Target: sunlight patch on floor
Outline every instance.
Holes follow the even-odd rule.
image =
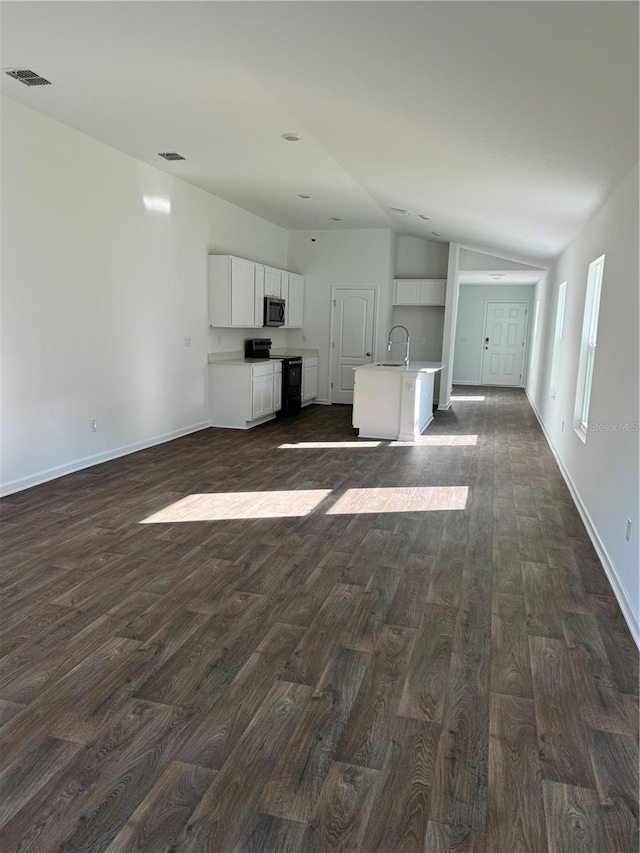
[[[349,489],[327,510],[327,514],[358,514],[465,510],[467,502],[469,488],[465,487],[407,487],[387,488]]]
[[[389,442],[389,447],[434,446],[473,446],[477,445],[478,435],[468,434],[470,435],[434,435],[420,436],[413,441],[393,441]]]
[[[451,401],[461,402],[481,401],[485,401],[485,396],[481,395],[462,395],[458,396],[451,396]]]
[[[355,449],[377,447],[382,443],[379,441],[319,441],[315,442],[302,442],[279,445],[278,449]]]
[[[214,494],[192,494],[149,516],[139,523],[167,523],[266,518],[299,517],[309,515],[333,490],[325,490],[306,490],[220,493]]]

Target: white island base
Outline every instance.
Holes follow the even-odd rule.
[[[371,364],[355,368],[354,398],[352,424],[359,432],[360,437],[410,441],[416,440],[433,419],[433,398],[434,376],[445,364],[437,362],[409,362],[408,366]]]

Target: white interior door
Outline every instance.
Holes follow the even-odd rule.
[[[524,302],[505,303],[501,302],[487,302],[486,306],[481,383],[484,385],[521,386],[525,349],[525,337],[528,303]]]
[[[331,359],[330,400],[334,403],[353,404],[354,375],[353,368],[372,361],[373,353],[376,292],[374,287],[351,288],[347,287],[334,287],[332,294]]]

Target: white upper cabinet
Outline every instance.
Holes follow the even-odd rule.
[[[285,327],[287,324],[287,313],[288,315],[287,307],[289,296],[289,289],[290,273],[285,271],[281,271],[281,292],[280,294],[281,298],[285,300]]]
[[[219,327],[235,327],[250,328],[263,326],[264,267],[253,262],[231,256],[213,255],[209,257],[209,325]]]
[[[228,255],[211,255],[208,260],[209,290],[209,326],[220,327],[262,328],[264,324],[264,295],[285,299],[285,328],[299,328],[303,326],[304,277]]]
[[[282,271],[269,267],[265,267],[264,294],[266,296],[281,298],[281,281]]]
[[[254,312],[255,321],[255,325],[261,327],[264,325],[264,301],[265,267],[260,264],[255,264]]]
[[[302,328],[304,319],[304,277],[293,273],[287,273],[287,292],[285,310],[286,317],[285,324],[287,328]]]
[[[421,280],[420,285],[420,305],[445,305],[445,300],[446,280],[432,279],[430,280]]]
[[[396,280],[394,283],[394,305],[414,305],[419,304],[420,284],[420,280]]]
[[[395,279],[394,284],[394,305],[445,306],[446,279]]]

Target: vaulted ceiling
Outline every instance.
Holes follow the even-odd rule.
[[[402,234],[459,242],[539,266],[550,263],[638,158],[638,4],[621,2],[246,2],[2,2],[2,68],[31,68],[51,81],[51,86],[27,87],[2,73],[2,91],[10,97],[121,150],[287,228],[392,228]],[[187,160],[170,164],[156,154],[178,150]],[[283,141],[282,132],[301,133],[299,142]],[[390,206],[409,210],[408,217],[390,212]]]

